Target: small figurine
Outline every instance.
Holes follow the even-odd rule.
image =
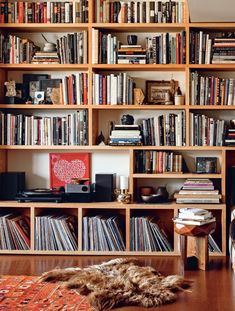
[[[101,130],[101,133],[98,135],[97,140],[97,145],[105,145],[105,138]]]
[[[8,97],[15,97],[16,95],[16,84],[14,80],[10,80],[12,81],[7,81],[3,84],[5,85],[7,89],[6,94],[5,96]]]
[[[145,97],[143,92],[141,88],[134,88],[134,105],[142,105],[144,102]]]

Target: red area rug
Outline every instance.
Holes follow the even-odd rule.
[[[22,311],[58,310],[63,311],[91,311],[89,303],[85,297],[80,295],[76,290],[69,290],[60,287],[60,284],[37,282],[39,277],[31,276],[2,276],[0,279],[0,310],[15,311],[21,310]]]

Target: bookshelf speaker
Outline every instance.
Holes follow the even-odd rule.
[[[95,177],[95,200],[98,202],[109,202],[113,201],[114,196],[115,180],[116,175],[114,174],[96,174]]]
[[[25,190],[25,172],[4,172],[0,174],[0,195],[1,199],[6,200],[15,200],[15,197],[18,192],[21,191]]]

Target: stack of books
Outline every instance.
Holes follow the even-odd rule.
[[[133,105],[134,102],[133,97],[134,83],[133,79],[127,73],[111,74],[103,74],[93,73],[93,105]]]
[[[57,52],[47,52],[39,51],[41,52],[36,52],[33,57],[31,63],[34,64],[59,64],[60,62],[59,56],[58,56]]]
[[[3,212],[0,215],[0,233],[1,231],[0,238],[0,249],[3,250],[26,250],[30,249],[30,220],[27,216],[23,215],[19,215],[15,213],[11,213]]]
[[[215,216],[214,218],[211,212],[207,210],[198,208],[183,208],[179,210],[179,212],[178,217],[177,217],[173,219],[174,223],[178,224],[193,225],[197,225],[199,226],[214,222],[216,221],[216,220]]]
[[[140,46],[142,45],[121,45],[120,49],[118,51],[118,64],[146,64],[146,50],[145,50]]]
[[[168,173],[182,173],[183,159],[182,155],[177,155],[172,152],[158,151],[160,152],[155,151],[148,150],[144,151],[135,151],[135,173],[151,173],[155,174],[164,173],[170,172]]]
[[[125,251],[125,245],[121,229],[121,219],[115,216],[111,217],[105,217],[99,216],[89,217],[85,216],[83,219],[83,251]]]
[[[101,23],[184,23],[184,2],[180,1],[127,1],[109,1],[97,0],[96,22]]]
[[[223,146],[224,138],[225,125],[225,121],[223,120],[218,120],[211,117],[209,117],[205,115],[200,115],[192,113],[190,113],[190,140],[191,146]]]
[[[235,63],[235,38],[215,38],[213,44],[213,53],[212,62],[213,64],[230,63]]]
[[[78,249],[77,232],[76,224],[76,220],[74,216],[66,215],[57,215],[59,216],[51,215],[47,215],[43,216],[35,216],[35,250],[44,250],[73,251]]]
[[[235,79],[231,78],[224,79],[217,76],[206,76],[202,75],[197,72],[191,72],[190,104],[193,105],[235,105],[235,94],[234,90],[235,84]]]
[[[182,188],[178,193],[174,194],[174,198],[176,199],[176,203],[203,203],[201,204],[208,203],[212,204],[216,203],[220,203],[221,196],[219,193],[219,191],[214,189],[214,187],[213,182],[209,179],[198,179],[194,178],[196,179],[187,179],[184,184]]]
[[[144,251],[148,252],[161,251],[173,251],[173,248],[171,244],[167,233],[162,223],[154,218],[146,217],[132,217],[130,223],[130,245],[131,251]]]
[[[111,133],[110,140],[109,144],[113,146],[120,145],[141,145],[141,140],[142,138],[140,130],[138,125],[115,125],[114,128]]]
[[[225,141],[225,145],[230,146],[234,146],[235,144],[235,128],[228,128],[226,134]]]

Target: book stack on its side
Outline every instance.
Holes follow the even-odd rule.
[[[57,52],[45,52],[39,51],[41,52],[36,52],[33,57],[31,63],[34,64],[59,64],[60,62],[59,56],[58,56]]]
[[[190,95],[190,104],[193,105],[235,105],[235,94],[234,90],[235,86],[235,79],[231,78],[226,78],[228,79],[221,78],[214,76],[204,76],[196,72],[192,72],[190,82],[191,80]]]
[[[87,31],[84,31],[76,33],[68,34],[64,36],[57,40],[57,51],[60,59],[60,63],[63,64],[87,64]]]
[[[142,49],[141,45],[121,45],[120,49],[118,51],[118,64],[146,64],[146,50]]]
[[[146,55],[148,64],[186,64],[186,32],[184,31],[180,33],[163,33],[157,36],[151,37],[146,37]]]
[[[220,203],[221,196],[219,193],[219,191],[214,189],[214,186],[212,181],[208,179],[187,179],[184,184],[182,188],[179,192],[174,194],[174,198],[176,199],[176,203],[200,203],[204,204],[205,203],[216,204]]]
[[[142,120],[141,128],[143,139],[143,145],[160,146],[184,146],[186,142],[185,116],[185,111],[177,113],[166,113],[163,115],[158,116]]]
[[[148,173],[152,174],[167,173],[167,172],[172,173],[182,173],[183,159],[182,155],[178,155],[173,153],[174,152],[154,151],[147,150],[145,151],[135,151],[135,173]]]
[[[133,105],[133,96],[134,82],[132,78],[125,73],[113,74],[99,74],[93,73],[93,105]]]
[[[209,117],[205,115],[200,115],[192,113],[190,113],[190,142],[191,146],[223,146],[224,141],[225,127],[225,121],[223,120],[217,120],[211,117]]]
[[[30,63],[35,52],[39,50],[39,47],[38,47],[30,40],[26,38],[21,38],[15,35],[7,34],[6,35],[0,34],[0,62],[7,64],[15,64]]]
[[[235,38],[215,38],[213,44],[213,51],[212,64],[231,63],[235,63]]]
[[[76,230],[76,221],[74,216],[66,215],[47,215],[43,216],[35,216],[35,250],[44,250],[65,251],[74,251],[78,249],[78,246]]]
[[[228,128],[226,134],[225,141],[225,145],[228,146],[234,146],[235,144],[235,129],[233,128]]]
[[[83,251],[125,251],[125,245],[121,228],[121,219],[115,216],[111,217],[105,217],[99,216],[89,217],[85,216],[87,217],[83,217]]]
[[[45,2],[41,1],[0,1],[0,23],[65,23],[88,23],[88,0],[77,0],[75,1],[49,1]]]
[[[28,217],[24,215],[20,215],[11,213],[1,213],[0,216],[0,249],[3,250],[26,250],[30,249],[30,221]]]
[[[92,57],[92,64],[117,64],[117,52],[119,48],[120,44],[117,37],[110,34],[104,33],[103,33],[97,29],[92,29],[92,46],[93,50]]]
[[[169,241],[168,235],[162,224],[158,220],[154,220],[154,218],[146,217],[131,217],[130,226],[130,245],[131,251],[141,251],[145,252],[164,251],[173,251],[173,247]]]
[[[112,130],[109,144],[113,146],[120,145],[141,145],[141,140],[142,138],[140,130],[138,125],[115,125],[114,130]]]
[[[216,221],[216,220],[215,216],[214,218],[211,212],[207,210],[198,208],[183,208],[179,210],[178,218],[177,216],[174,220],[173,218],[174,223],[178,224],[193,225],[197,225],[199,226],[214,222]]]
[[[56,145],[88,145],[88,114],[86,110],[83,110],[63,116],[55,116],[51,117],[47,116],[32,116],[20,114],[19,115],[15,115],[8,113],[0,113],[0,145],[50,145],[48,146]]]
[[[96,13],[96,22],[101,23],[184,23],[184,2],[180,1],[115,1],[111,1],[97,0]]]

